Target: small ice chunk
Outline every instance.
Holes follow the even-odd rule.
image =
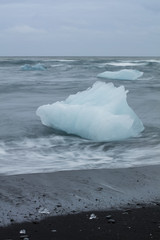
[[[93,213],[92,213],[89,218],[90,220],[95,219],[97,218],[95,214]]]
[[[122,80],[136,80],[143,75],[143,72],[141,72],[137,70],[127,69],[122,69],[124,70],[116,71],[106,71],[102,73],[98,74],[97,78],[98,77],[103,78],[113,79]]]
[[[44,214],[50,214],[49,210],[47,208],[41,207],[38,211],[39,213]]]
[[[108,223],[114,224],[115,222],[115,220],[114,219],[110,219],[109,218]]]
[[[25,229],[21,229],[19,233],[22,234],[26,234],[26,230]]]
[[[47,70],[46,69],[46,68],[43,64],[39,63],[34,65],[26,64],[22,66],[21,65],[21,70],[26,71],[38,71],[36,70],[41,71]]]

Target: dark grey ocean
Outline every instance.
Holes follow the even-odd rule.
[[[139,166],[160,164],[160,58],[151,57],[147,58],[140,57],[136,58],[128,57],[1,57],[0,60],[0,175],[42,172],[51,172],[65,170],[90,169],[107,168],[126,168],[134,166]],[[42,105],[49,104],[59,101],[63,101],[69,96],[78,92],[84,91],[98,81],[108,83],[112,82],[116,87],[123,86],[129,91],[127,95],[127,102],[142,122],[144,126],[144,130],[138,136],[128,138],[124,140],[98,142],[93,140],[89,140],[75,135],[71,135],[61,131],[43,125],[36,113],[37,108]],[[103,78],[98,78],[97,75],[106,71],[119,71],[124,69],[143,72],[143,75],[134,80]],[[99,127],[97,122],[96,128]]]

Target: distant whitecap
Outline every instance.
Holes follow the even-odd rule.
[[[147,63],[142,63],[128,62],[109,62],[111,63],[106,63],[106,65],[114,66],[121,67],[127,67],[136,66],[147,65]]]

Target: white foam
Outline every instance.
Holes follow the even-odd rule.
[[[145,65],[148,63],[140,63],[126,62],[112,62],[110,63],[106,63],[106,65],[115,66],[122,67],[126,67],[129,66],[127,67],[134,66]]]
[[[74,62],[79,60],[67,59],[54,59],[54,61],[59,62]]]
[[[92,87],[86,90],[70,96],[64,101],[46,105],[39,107],[36,112],[41,119],[42,123],[47,126],[62,130],[70,134],[74,134],[79,136],[83,138],[90,139],[94,141],[109,141],[120,140],[135,136],[137,136],[144,128],[142,122],[128,105],[126,99],[126,92],[123,86],[118,87],[114,87],[112,83],[107,84],[103,82],[96,82]]]
[[[46,68],[43,64],[39,63],[34,65],[26,64],[23,66],[21,66],[21,70],[28,71],[33,71],[38,70],[42,71],[46,70]]]
[[[62,64],[52,64],[51,67],[61,67],[65,65]]]
[[[141,72],[137,70],[136,70],[122,69],[124,70],[116,71],[106,71],[102,73],[98,74],[97,78],[98,77],[103,78],[115,79],[122,80],[136,80],[143,75],[143,72]]]
[[[148,63],[146,64],[151,63],[160,63],[160,60],[154,59],[145,59],[147,60],[143,59],[145,60],[136,60],[133,62],[138,63]]]
[[[160,60],[151,59],[149,60],[145,60],[146,62],[153,63],[160,63]]]

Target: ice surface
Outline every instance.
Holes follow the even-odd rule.
[[[98,74],[98,77],[103,78],[115,79],[124,80],[135,80],[142,76],[143,74],[144,73],[137,70],[125,69],[118,71],[106,71],[102,73]]]
[[[33,71],[38,70],[42,71],[46,70],[45,66],[43,64],[39,63],[34,65],[26,64],[23,66],[21,66],[21,70],[28,71]]]
[[[40,106],[37,110],[37,114],[41,119],[42,123],[47,126],[64,131],[69,134],[74,134],[79,136],[83,138],[90,139],[94,141],[109,141],[120,140],[135,136],[137,136],[144,129],[143,125],[141,121],[136,115],[132,109],[128,105],[126,99],[126,92],[123,86],[115,87],[112,83],[96,82],[92,87],[84,91],[78,93],[74,95],[70,95],[65,101],[58,102],[51,104]]]
[[[41,207],[38,211],[39,213],[44,214],[50,214],[50,212],[47,208]]]
[[[95,219],[97,218],[95,214],[93,213],[92,213],[89,218],[90,220]]]
[[[22,231],[21,229],[19,233],[22,234],[26,234],[26,230],[24,229],[22,229]]]

